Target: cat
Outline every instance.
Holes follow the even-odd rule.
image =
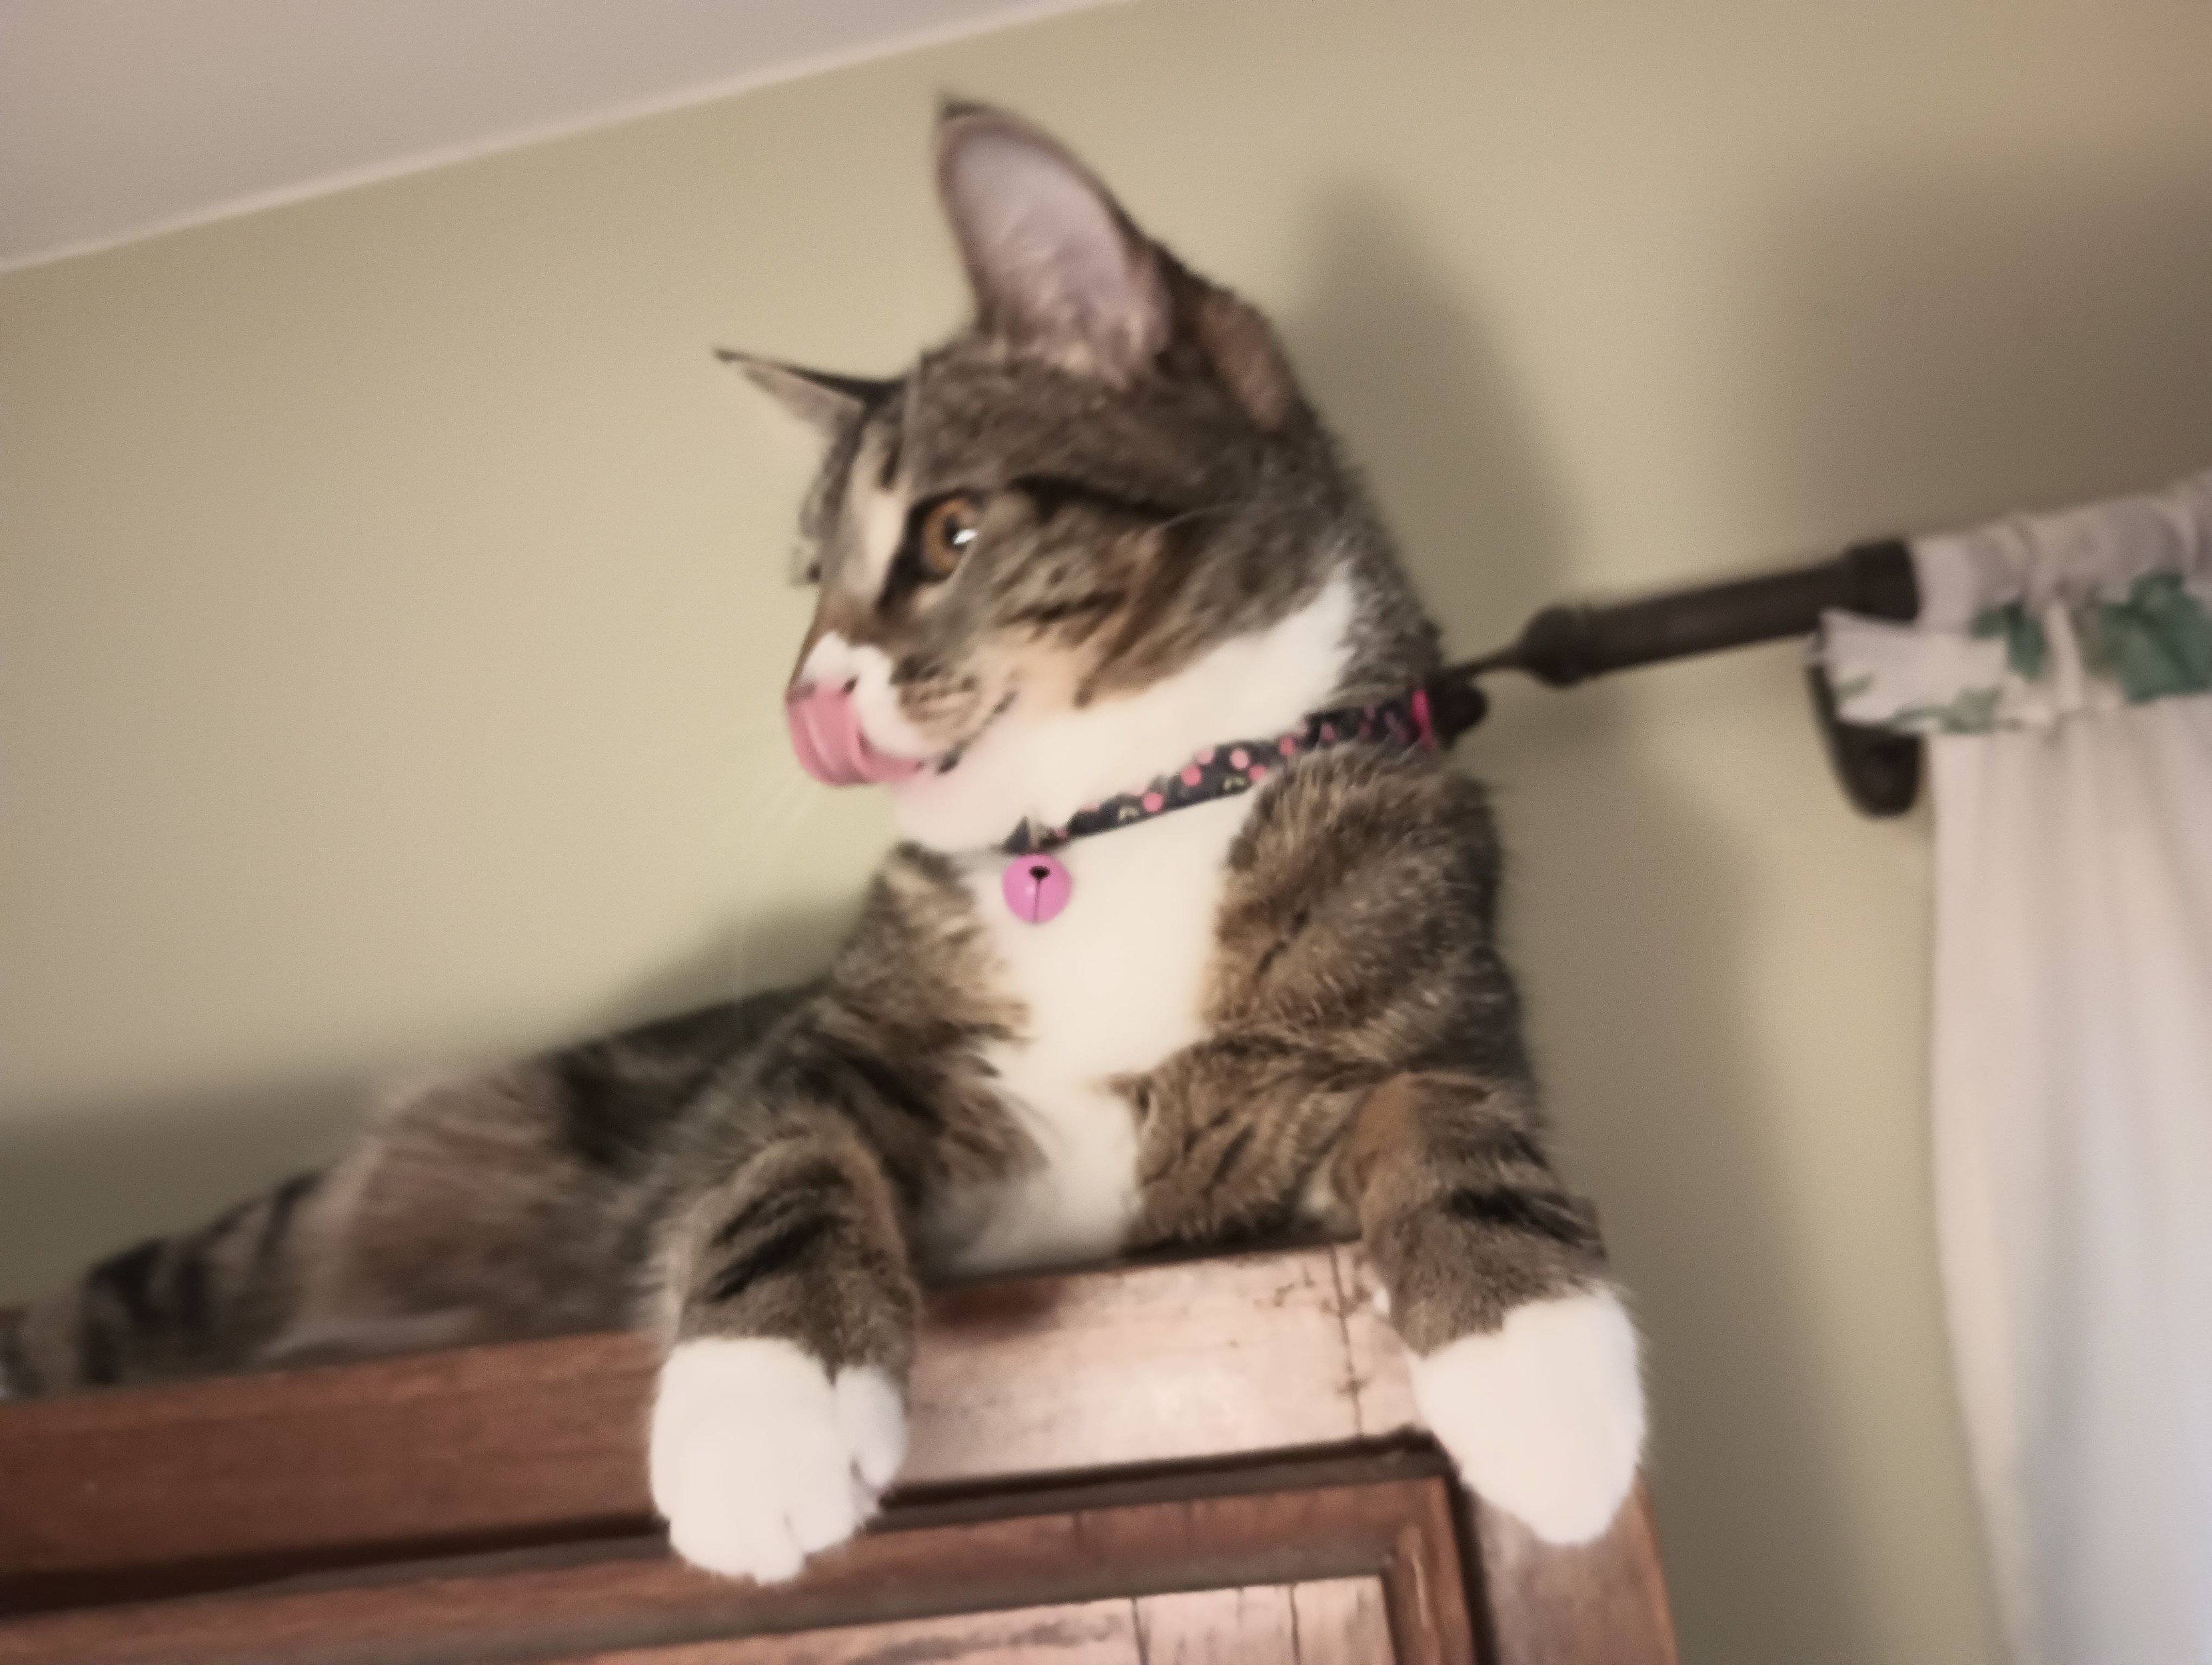
[[[819,779],[885,787],[904,836],[874,876],[858,924],[817,983],[712,1008],[418,1092],[385,1108],[348,1154],[188,1233],[125,1250],[30,1308],[0,1342],[3,1379],[19,1396],[592,1327],[641,1325],[665,1344],[648,1440],[652,1495],[682,1556],[720,1573],[780,1580],[861,1526],[901,1463],[906,1377],[924,1282],[1301,1229],[1360,1237],[1408,1353],[1419,1408],[1473,1488],[1555,1542],[1602,1533],[1634,1482],[1644,1430],[1637,1344],[1588,1205],[1565,1190],[1548,1160],[1515,987],[1494,941],[1500,857],[1484,792],[1429,746],[1416,689],[1440,667],[1439,644],[1366,494],[1260,312],[1180,263],[1054,139],[1008,112],[951,104],[934,132],[939,187],[975,303],[972,323],[893,380],[866,380],[724,354],[821,438],[823,461],[800,514],[804,576],[819,592],[786,700],[793,746]]]

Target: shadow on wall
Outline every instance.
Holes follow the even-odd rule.
[[[1603,1202],[1611,1241],[1654,1342],[1656,1490],[1686,1638],[1824,1637],[1822,1659],[1864,1659],[1878,1650],[1845,1544],[1814,1329],[1772,1176],[1776,1100],[1742,1026],[1747,924],[1725,834],[1675,781],[1651,771],[1632,742],[1632,683],[1611,682],[1563,697],[1506,687],[1497,713],[1462,755],[1495,784],[1516,868],[1508,919],[1568,1152]],[[2151,487],[2212,460],[2212,171],[2057,169],[2002,177],[1866,180],[1804,200],[1775,218],[1765,264],[1747,270],[1741,351],[1743,493],[1796,548],[1714,550],[1716,570],[1810,554],[1882,531],[1944,529],[2008,512]],[[1317,211],[1318,288],[1286,324],[1300,368],[1372,476],[1455,652],[1506,639],[1532,609],[1571,591],[1563,512],[1492,346],[1422,257],[1419,235],[1377,202],[1341,195]],[[1773,661],[1771,697],[1802,705],[1795,665]],[[1898,1172],[1898,1196],[1920,1192],[1924,1172]],[[1933,1238],[1923,1198],[1907,1226]]]
[[[27,1108],[0,1126],[0,1305],[27,1299],[71,1277],[90,1261],[147,1235],[187,1228],[293,1172],[321,1164],[338,1151],[371,1098],[365,1082],[339,1078],[261,1086],[223,1094],[151,1098],[132,1104]]]
[[[1376,197],[1340,190],[1318,205],[1302,268],[1313,275],[1304,300],[1278,320],[1310,396],[1338,431],[1370,481],[1432,612],[1444,628],[1448,652],[1462,657],[1506,640],[1529,613],[1559,596],[1564,530],[1559,500],[1518,413],[1500,354],[1450,288],[1425,275],[1418,229]]]
[[[289,1174],[328,1160],[341,1152],[382,1093],[438,1061],[413,1058],[385,1068],[309,1081],[262,1084],[232,1092],[150,1098],[137,1103],[24,1108],[0,1126],[0,1305],[31,1297],[74,1275],[93,1259],[149,1235],[188,1229]],[[849,917],[768,910],[702,937],[693,951],[605,1003],[562,1033],[518,1038],[515,1055],[702,1006],[777,982],[802,981],[823,964]]]
[[[1771,419],[1755,424],[1747,469],[1799,522],[1836,536],[1947,530],[2021,508],[2055,507],[2156,487],[2212,463],[2212,168],[2077,164],[1945,177],[1918,175],[1849,181],[1778,214],[1742,321],[1760,385],[1749,394]]]
[[[1565,694],[1504,693],[1492,721],[1462,746],[1461,759],[1492,783],[1509,850],[1508,945],[1529,993],[1533,1028],[1569,1164],[1600,1200],[1613,1256],[1653,1342],[1654,1476],[1662,1529],[1675,1525],[1668,1568],[1687,1637],[1741,1627],[1701,1622],[1698,1607],[1758,1586],[1791,1614],[1791,1632],[1831,1638],[1837,1661],[1871,1656],[1836,1505],[1808,1304],[1791,1281],[1790,1246],[1766,1160],[1771,1102],[1744,1035],[1741,1002],[1743,917],[1726,846],[1681,786],[1650,769],[1628,742],[1625,684]],[[1453,653],[1471,653],[1510,638],[1531,610],[1571,592],[1564,514],[1491,343],[1424,260],[1417,232],[1368,200],[1328,200],[1317,217],[1316,291],[1283,322],[1308,389],[1364,464]],[[1686,1560],[1692,1545],[1711,1565]]]
[[[1747,925],[1723,834],[1686,790],[1638,756],[1626,685],[1508,700],[1464,753],[1501,790],[1507,838],[1523,852],[1508,926],[1532,981],[1534,1016],[1570,1152],[1600,1196],[1621,1267],[1654,1339],[1662,1520],[1679,1528],[1670,1571],[1692,1634],[1696,1604],[1747,1591],[1843,1661],[1875,1653],[1841,1537],[1811,1330],[1768,1161],[1773,1095],[1743,1031],[1740,992]],[[1914,179],[1842,188],[1777,216],[1766,267],[1749,272],[1740,364],[1756,375],[1741,461],[1747,493],[1811,549],[1872,532],[1975,519],[2018,502],[2053,502],[2146,485],[2212,460],[2212,176],[2068,179],[2045,171],[2033,181]],[[1486,648],[1570,586],[1562,498],[1517,411],[1498,357],[1385,201],[1347,191],[1322,199],[1314,213],[1313,289],[1283,320],[1302,374],[1368,468],[1455,650]],[[27,1114],[0,1135],[0,1299],[30,1292],[135,1234],[185,1226],[337,1145],[367,1097],[360,1081],[327,1081],[223,1098]],[[719,934],[578,1031],[688,1006],[724,992],[740,937],[751,963],[786,965],[819,953],[825,921],[778,916]],[[1723,567],[1783,551],[1715,550]]]

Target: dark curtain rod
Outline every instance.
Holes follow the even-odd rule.
[[[1497,671],[1517,671],[1558,689],[1615,671],[1813,633],[1826,610],[1837,609],[1901,621],[1917,619],[1921,601],[1909,547],[1902,540],[1888,539],[1856,545],[1837,557],[1806,566],[1600,605],[1559,604],[1535,614],[1510,645],[1447,668],[1431,685],[1437,698],[1439,726],[1454,734],[1480,721],[1488,705],[1476,682]],[[1827,682],[1816,665],[1808,671],[1816,716],[1839,779],[1856,806],[1870,815],[1893,816],[1909,810],[1917,796],[1922,765],[1917,738],[1840,723]]]

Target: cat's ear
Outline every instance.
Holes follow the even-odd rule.
[[[975,105],[950,104],[941,112],[936,136],[939,190],[969,274],[983,330],[1061,365],[1124,384],[1158,358],[1171,333],[1172,309],[1160,254],[1085,167],[1048,135],[1002,112]]]
[[[835,436],[896,384],[806,369],[729,348],[716,348],[716,355],[723,363],[734,366],[787,411],[825,437]]]

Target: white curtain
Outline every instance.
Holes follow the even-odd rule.
[[[2163,493],[1917,542],[1922,616],[1911,627],[1832,616],[1820,647],[1847,718],[1927,734],[1936,816],[1936,885],[1933,1104],[1938,1234],[1957,1372],[2001,1599],[2020,1665],[2212,1665],[2212,472]]]

